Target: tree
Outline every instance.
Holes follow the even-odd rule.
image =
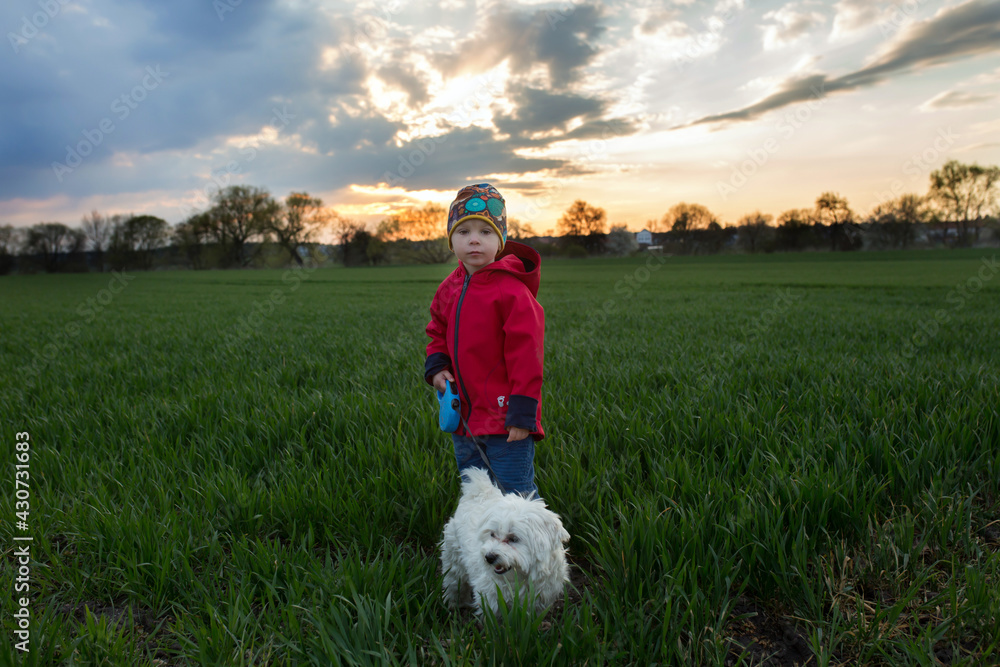
[[[831,250],[850,250],[860,248],[860,237],[855,225],[855,214],[850,208],[846,199],[833,192],[825,192],[817,198],[815,206],[815,215],[817,224],[828,227],[831,246]]]
[[[274,226],[274,219],[278,214],[280,206],[263,187],[234,185],[217,191],[213,197],[214,206],[209,210],[212,236],[222,247],[224,255],[223,260],[225,265],[247,266],[253,258],[246,250],[246,245],[255,239],[260,239],[266,231]]]
[[[893,247],[906,248],[915,238],[916,225],[928,221],[929,213],[926,200],[921,196],[914,194],[904,194],[898,198],[878,205],[867,217],[866,222],[871,228],[877,244],[884,247]]]
[[[90,245],[90,249],[95,253],[98,267],[102,272],[104,268],[104,253],[107,248],[113,225],[109,217],[101,215],[97,210],[93,210],[89,215],[83,215],[81,229]]]
[[[304,263],[298,251],[301,245],[311,242],[317,232],[331,223],[334,214],[324,208],[321,199],[310,197],[306,192],[292,192],[286,199],[278,214],[272,218],[267,231],[273,234],[278,244],[287,250],[300,266]]]
[[[68,255],[80,251],[84,243],[84,237],[82,233],[58,222],[49,222],[34,225],[28,229],[24,242],[25,253],[37,256],[46,272],[55,272],[66,262]]]
[[[16,228],[9,224],[0,226],[0,275],[4,275],[8,273],[13,269],[18,249],[21,244],[21,238],[22,232],[20,228]]]
[[[693,204],[682,202],[671,207],[661,220],[660,228],[669,231],[683,233],[697,229],[707,229],[712,222],[718,222],[714,215],[705,207],[699,204]]]
[[[606,212],[602,208],[591,206],[583,200],[575,200],[559,220],[557,224],[557,233],[564,239],[564,243],[568,245],[581,244],[590,253],[598,252],[604,244],[605,235]]]
[[[625,224],[621,224],[612,226],[608,235],[606,246],[609,253],[616,256],[626,256],[639,249],[634,233],[629,231]]]
[[[659,227],[668,231],[681,245],[681,250],[689,253],[694,252],[695,230],[707,230],[714,222],[718,227],[718,221],[712,213],[705,207],[699,204],[681,202],[671,207],[661,220]]]
[[[790,209],[779,215],[777,221],[778,226],[777,233],[777,239],[778,247],[789,250],[800,250],[809,245],[809,240],[812,233],[812,227],[815,218],[813,210],[807,209]]]
[[[530,224],[522,223],[519,219],[508,217],[507,221],[508,239],[521,240],[536,236],[536,232]]]
[[[338,218],[336,225],[336,232],[340,247],[342,260],[345,266],[357,266],[370,264],[373,259],[369,256],[368,247],[373,237],[364,224],[355,220],[344,218]]]
[[[765,241],[770,231],[769,226],[773,219],[773,215],[761,213],[759,210],[749,214],[745,215],[739,220],[738,225],[740,232],[740,239],[747,250],[752,253],[756,253],[763,249]]]
[[[202,269],[206,268],[204,253],[204,245],[212,236],[211,228],[213,224],[209,212],[194,213],[186,220],[175,226],[172,237],[173,243],[178,247],[194,269]]]
[[[379,241],[389,243],[394,242],[401,247],[400,254],[404,260],[420,263],[442,263],[448,261],[452,255],[447,243],[447,211],[440,205],[428,203],[421,208],[406,209],[380,222],[376,236]]]
[[[125,223],[125,233],[135,265],[148,271],[152,266],[154,252],[164,244],[168,237],[169,226],[166,221],[158,217],[150,215],[142,215],[129,217]]]
[[[970,243],[970,235],[977,241],[981,227],[990,213],[996,211],[997,186],[1000,181],[1000,166],[981,167],[977,164],[967,165],[951,159],[938,170],[931,173],[929,196],[938,206],[948,222],[955,223],[958,228],[959,244],[965,245]],[[969,234],[970,226],[974,234]]]

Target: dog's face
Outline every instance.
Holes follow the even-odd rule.
[[[517,496],[507,495],[487,511],[479,535],[483,560],[496,576],[503,576],[512,570],[524,574],[540,564],[545,564],[565,552],[564,544],[570,537],[556,514],[545,508],[542,502],[526,500]]]

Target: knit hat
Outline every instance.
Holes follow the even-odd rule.
[[[486,221],[494,230],[500,238],[500,250],[502,251],[506,243],[507,233],[507,224],[505,204],[505,200],[496,188],[486,182],[474,185],[466,186],[459,191],[449,210],[447,226],[449,249],[452,249],[451,239],[453,230],[462,222],[469,219],[480,219]]]

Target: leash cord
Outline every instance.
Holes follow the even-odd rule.
[[[467,421],[460,411],[460,417],[468,437],[472,439],[482,460],[485,464],[496,485],[502,493],[507,494],[505,489],[491,465],[485,450],[485,446],[481,443],[478,437],[472,434]]]

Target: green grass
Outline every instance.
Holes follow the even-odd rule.
[[[543,417],[549,436],[537,448],[536,473],[541,492],[569,530],[578,591],[544,620],[511,613],[503,625],[450,613],[441,602],[436,541],[457,500],[458,479],[448,437],[436,429],[436,400],[421,378],[430,298],[450,267],[137,273],[116,284],[108,274],[0,277],[0,392],[9,490],[14,489],[15,433],[30,432],[30,529],[14,528],[14,492],[4,493],[3,549],[13,564],[14,535],[31,535],[31,654],[18,654],[12,641],[0,643],[1,664],[456,664],[724,664],[789,664],[799,654],[818,664],[988,664],[1000,662],[1000,349],[1000,283],[987,250],[544,262],[540,301],[546,310],[546,376]],[[1,601],[4,638],[13,638],[19,596],[10,583]]]

